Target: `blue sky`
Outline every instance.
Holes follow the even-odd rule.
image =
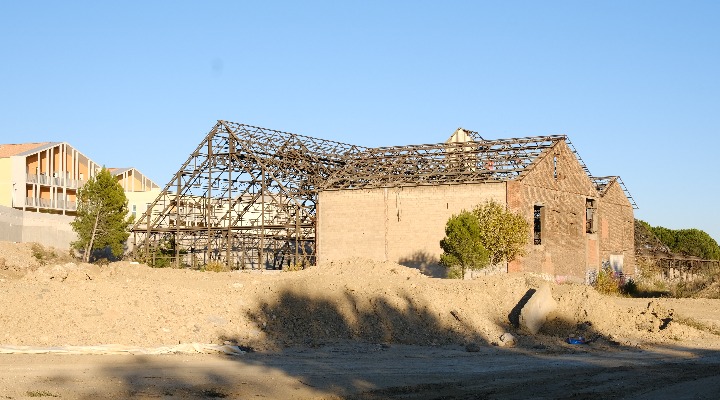
[[[138,1],[110,2],[0,1],[0,142],[66,141],[96,161],[111,167],[136,167],[163,187],[219,118],[227,120],[365,146],[379,146],[443,142],[458,126],[474,130],[489,138],[567,134],[594,175],[620,175],[640,207],[635,217],[669,228],[700,228],[720,242],[718,165],[720,137],[720,2],[712,1],[326,1],[278,2],[202,1]]]

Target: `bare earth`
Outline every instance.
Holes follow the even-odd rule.
[[[121,261],[104,267],[76,263],[61,257],[40,262],[29,245],[0,242],[0,399],[47,398],[316,398],[339,399],[607,398],[716,398],[720,390],[720,301],[703,299],[634,299],[606,297],[583,285],[550,283],[558,307],[537,335],[511,325],[509,315],[527,292],[546,283],[541,277],[529,275],[493,276],[470,281],[434,279],[397,264],[357,260],[335,262],[296,272],[242,272],[220,273],[153,268]],[[583,336],[589,344],[568,345],[566,338]],[[518,341],[513,347],[500,340],[509,331]],[[222,350],[241,352],[227,355]]]

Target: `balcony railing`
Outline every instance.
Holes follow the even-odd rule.
[[[86,180],[75,179],[71,179],[68,173],[64,174],[54,174],[54,176],[50,176],[45,174],[31,174],[27,173],[26,176],[26,183],[37,183],[42,185],[55,186],[59,186],[74,189],[81,187],[85,184]]]
[[[71,211],[77,211],[77,203],[74,201],[58,199],[49,199],[30,197],[26,197],[25,202],[25,207],[30,207],[48,209]]]

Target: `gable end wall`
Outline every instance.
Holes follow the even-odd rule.
[[[521,180],[508,185],[509,208],[522,214],[530,224],[531,230],[525,256],[509,264],[509,271],[545,273],[552,276],[584,279],[588,271],[597,270],[603,260],[608,260],[611,254],[624,254],[626,272],[634,271],[634,241],[632,237],[633,219],[632,207],[623,192],[610,191],[602,198],[574,154],[565,142],[560,142]],[[542,243],[538,245],[533,244],[533,212],[535,204],[543,207],[542,226]],[[586,231],[586,199],[595,199],[597,208],[596,217],[597,232],[591,234]]]

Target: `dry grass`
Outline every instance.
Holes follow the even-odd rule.
[[[203,269],[204,271],[217,272],[229,272],[231,269],[225,264],[218,261],[211,261],[205,265]]]
[[[71,261],[70,256],[62,253],[54,249],[50,248],[46,248],[41,245],[37,243],[33,243],[31,247],[32,256],[36,259],[41,266],[47,265],[52,263],[65,262]]]
[[[292,262],[285,266],[283,266],[283,271],[288,272],[299,271],[304,269],[305,267],[303,263],[301,262]]]
[[[675,317],[673,322],[684,325],[709,333],[720,336],[720,330],[716,327],[702,322],[692,318],[679,318]]]
[[[638,284],[637,297],[661,297],[684,298],[699,298],[720,299],[720,271],[714,270],[703,270],[693,276],[692,279],[670,279],[662,278],[662,270],[656,266],[652,260],[638,258],[638,267],[640,271],[637,283]]]

